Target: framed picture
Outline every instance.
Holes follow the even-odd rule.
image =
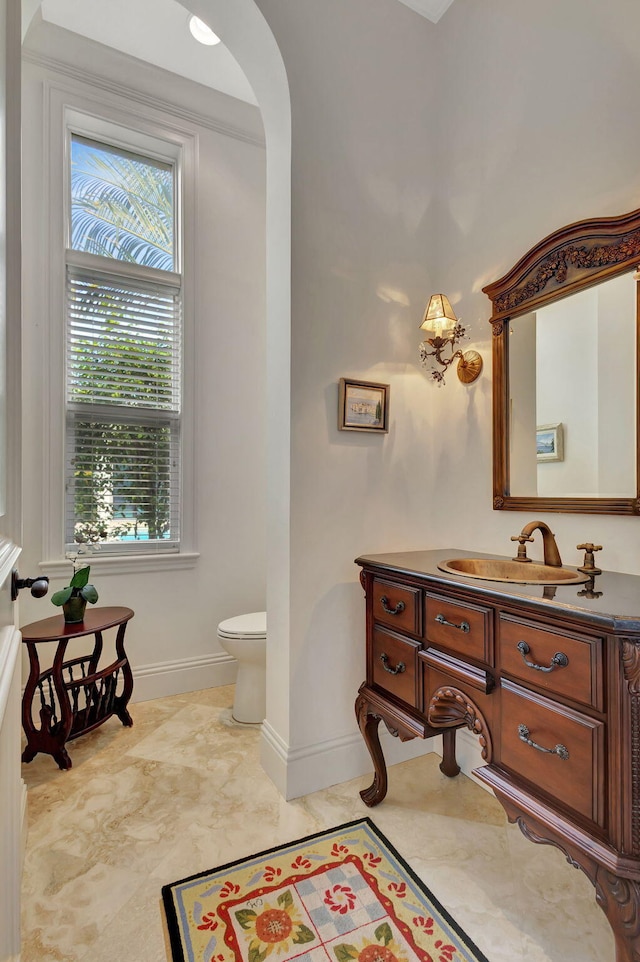
[[[388,433],[389,396],[390,386],[386,384],[356,380],[349,378],[341,378],[339,384],[338,429],[343,430]]]
[[[537,426],[536,433],[536,450],[538,462],[551,461],[564,461],[563,423],[559,422],[554,424],[549,424]]]

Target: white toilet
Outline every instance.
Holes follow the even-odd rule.
[[[216,630],[222,648],[237,660],[238,666],[232,715],[235,721],[247,724],[262,724],[266,713],[266,611],[238,615],[221,622]]]

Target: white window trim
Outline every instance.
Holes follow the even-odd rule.
[[[104,574],[166,570],[194,566],[198,558],[194,510],[196,477],[194,423],[194,290],[197,134],[182,128],[173,121],[142,118],[111,96],[103,99],[84,97],[46,82],[44,86],[48,107],[45,111],[45,208],[49,213],[49,228],[44,259],[48,275],[43,278],[47,296],[48,312],[43,324],[44,395],[48,400],[48,430],[44,431],[43,540],[44,560],[39,567],[53,575],[68,573],[69,562],[65,560],[64,506],[65,358],[65,277],[68,189],[65,176],[70,139],[69,130],[89,136],[101,136],[121,145],[137,147],[153,156],[173,162],[179,157],[178,221],[184,225],[178,243],[178,263],[182,265],[184,342],[183,346],[181,504],[181,539],[179,551],[150,550],[90,557],[92,567]]]
[[[198,552],[181,552],[157,554],[137,554],[121,555],[113,554],[102,556],[95,554],[87,556],[87,564],[102,577],[111,575],[116,576],[159,571],[188,569],[196,566],[200,556]],[[71,561],[67,560],[56,560],[39,562],[40,570],[52,578],[68,578],[72,572]]]

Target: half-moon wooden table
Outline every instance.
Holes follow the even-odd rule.
[[[30,762],[38,752],[51,754],[61,770],[72,768],[72,762],[65,747],[66,742],[94,729],[115,714],[125,726],[131,726],[133,722],[127,708],[133,689],[132,671],[124,647],[124,637],[128,621],[135,615],[128,607],[104,607],[87,610],[82,623],[66,624],[62,614],[31,623],[21,628],[22,638],[29,654],[30,672],[22,700],[22,724],[28,741],[21,758],[23,762]],[[115,643],[116,659],[105,667],[98,668],[103,648],[103,631],[117,627]],[[93,651],[65,661],[65,653],[69,641],[94,635]],[[52,668],[40,670],[38,644],[57,642]],[[34,721],[34,710],[39,712],[40,728]]]

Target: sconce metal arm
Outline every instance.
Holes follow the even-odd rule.
[[[465,336],[465,328],[458,323],[445,337],[439,336],[428,338],[420,344],[420,355],[424,364],[429,357],[435,357],[436,361],[445,369],[442,371],[435,369],[430,372],[432,377],[439,382],[443,382],[445,371],[454,360],[463,358],[463,353],[460,349],[453,351],[455,344]],[[442,351],[448,347],[452,352],[450,357],[446,358],[442,356]],[[432,352],[426,349],[427,344],[433,348]]]

